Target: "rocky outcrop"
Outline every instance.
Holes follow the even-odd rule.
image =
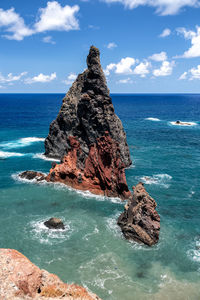
[[[119,216],[118,220],[118,224],[121,228],[124,235],[127,239],[136,241],[151,246],[158,242],[159,238],[160,224],[160,217],[156,210],[157,205],[154,199],[150,197],[150,196],[146,191],[142,183],[141,182],[133,188],[134,193],[132,199],[129,199],[128,203],[125,207],[124,212]]]
[[[50,229],[63,229],[64,231],[65,227],[61,219],[57,218],[50,218],[50,219],[44,222],[44,225]]]
[[[87,64],[88,68],[81,74],[77,78],[63,100],[63,104],[57,117],[51,124],[48,136],[45,141],[45,155],[49,157],[60,158],[62,163],[53,166],[47,178],[48,181],[61,182],[81,190],[88,190],[96,194],[126,198],[130,197],[130,193],[126,181],[125,173],[124,169],[131,164],[130,155],[125,133],[121,122],[115,113],[111,98],[106,84],[106,80],[100,64],[100,54],[98,49],[92,46],[87,59]]]
[[[19,177],[22,179],[33,180],[38,181],[36,182],[42,181],[46,179],[46,175],[40,172],[34,171],[25,171],[21,173],[20,172]]]
[[[93,294],[82,287],[74,284],[67,284],[63,282],[55,275],[51,274],[44,270],[41,270],[27,259],[27,258],[17,251],[10,249],[0,249],[0,299],[8,300],[15,299],[49,299],[78,300],[100,300],[100,298],[94,294]]]

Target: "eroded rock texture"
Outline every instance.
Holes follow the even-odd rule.
[[[100,54],[98,49],[92,46],[87,59],[87,64],[88,68],[81,74],[77,78],[63,100],[63,104],[57,117],[51,124],[48,136],[45,141],[45,155],[49,157],[60,158],[62,164],[57,164],[51,169],[47,179],[49,181],[59,181],[81,190],[88,190],[96,194],[126,198],[130,197],[130,193],[127,187],[125,173],[124,169],[131,164],[130,156],[125,133],[121,122],[115,113],[106,83],[105,77],[100,64]]]
[[[124,211],[118,219],[118,224],[121,228],[124,235],[127,239],[137,241],[137,242],[146,244],[150,246],[157,243],[159,239],[160,223],[160,217],[156,210],[157,205],[154,199],[150,197],[150,196],[146,191],[142,183],[140,181],[133,189],[134,193],[132,199],[130,199],[125,207]]]
[[[9,249],[0,249],[0,299],[6,300],[17,299],[49,299],[78,300],[100,300],[100,298],[94,294],[91,293],[84,288],[80,286],[73,284],[67,284],[63,282],[55,275],[51,274],[44,270],[41,270],[27,259],[24,255],[15,250]]]

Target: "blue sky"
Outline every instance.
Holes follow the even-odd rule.
[[[76,0],[64,0],[52,1],[36,0],[32,1],[22,0],[2,0],[0,6],[0,92],[4,93],[15,92],[67,92],[76,75],[86,68],[86,58],[90,45],[96,45],[101,50],[101,62],[107,78],[109,89],[113,93],[200,93],[200,0]]]

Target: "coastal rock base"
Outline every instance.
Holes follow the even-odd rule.
[[[159,239],[160,223],[160,217],[156,210],[157,205],[154,199],[150,197],[150,196],[146,191],[142,183],[140,181],[133,189],[134,193],[132,199],[130,199],[125,207],[124,212],[119,216],[118,220],[118,224],[121,228],[124,235],[128,240],[131,240],[146,244],[146,245],[151,246],[157,243]]]
[[[95,194],[113,197],[118,197],[125,199],[131,197],[131,193],[128,189],[126,181],[124,166],[120,156],[120,150],[117,142],[114,141],[106,131],[105,135],[97,139],[96,143],[92,144],[89,149],[89,154],[85,161],[85,166],[83,170],[80,166],[79,168],[78,162],[81,158],[82,152],[80,144],[75,137],[69,137],[70,149],[67,155],[64,156],[61,164],[57,164],[51,169],[49,174],[46,178],[47,181],[52,182],[60,182],[68,185],[76,189],[83,190],[88,190]]]
[[[0,249],[0,299],[5,300],[17,299],[15,300],[24,299],[28,300],[31,299],[46,299],[83,300],[101,300],[98,296],[89,292],[84,288],[80,286],[73,284],[69,284],[63,283],[55,274],[51,274],[44,270],[41,270],[27,259],[24,255],[15,250],[9,249]]]

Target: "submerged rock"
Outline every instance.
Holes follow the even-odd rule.
[[[18,300],[27,299],[50,299],[79,300],[100,300],[100,298],[94,294],[88,291],[84,288],[80,286],[73,284],[68,284],[61,281],[57,276],[46,271],[40,269],[32,263],[23,255],[16,250],[8,249],[0,249],[0,299],[14,299]]]
[[[23,179],[31,180],[35,179],[37,181],[41,181],[46,179],[46,175],[40,172],[34,171],[25,171],[21,173],[20,172],[19,177]]]
[[[130,197],[131,194],[126,183],[125,170],[131,163],[129,150],[126,139],[126,135],[123,129],[122,123],[115,113],[114,109],[105,78],[100,62],[100,51],[92,45],[87,60],[87,64],[88,68],[81,74],[77,78],[63,100],[63,104],[57,117],[51,124],[48,136],[45,141],[45,155],[49,157],[61,158],[61,164],[57,164],[51,169],[46,181],[59,182],[67,184],[74,188],[82,190],[88,190],[96,194],[126,198]]]
[[[139,182],[133,189],[134,193],[132,199],[129,199],[128,203],[125,207],[124,212],[119,216],[118,220],[118,224],[121,228],[124,235],[127,239],[136,241],[140,243],[143,243],[150,246],[157,243],[159,239],[160,223],[160,217],[156,210],[157,205],[154,199],[150,197],[150,196],[146,191],[144,187],[143,183]]]
[[[65,228],[63,223],[61,219],[57,218],[50,218],[49,220],[44,222],[44,225],[50,229],[62,229],[64,230]]]

